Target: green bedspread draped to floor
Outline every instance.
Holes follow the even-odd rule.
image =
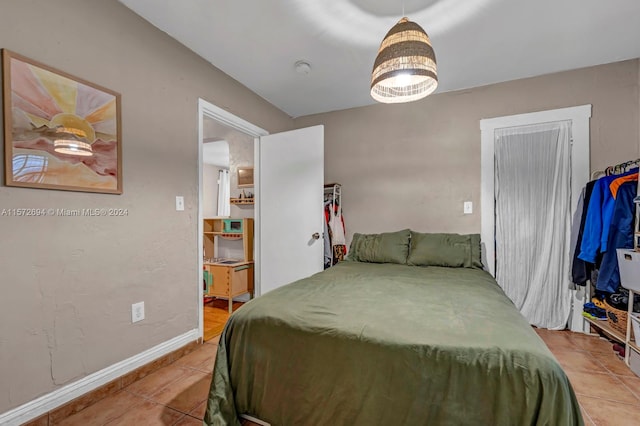
[[[583,425],[578,403],[566,376],[548,349],[489,274],[477,269],[426,267],[351,262],[347,261],[313,276],[275,290],[248,303],[232,315],[220,340],[205,420],[208,425],[238,424],[238,415],[245,413],[275,425]]]

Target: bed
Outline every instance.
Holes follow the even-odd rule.
[[[461,249],[431,251],[427,266],[411,260],[411,255],[420,252],[417,235],[407,230],[409,237],[398,246],[381,240],[378,233],[358,252],[359,235],[354,236],[349,259],[325,271],[277,289],[247,303],[230,317],[220,340],[204,422],[210,425],[239,425],[239,416],[245,414],[274,425],[581,425],[583,421],[575,395],[565,374],[548,349],[489,274],[476,266],[479,262],[468,256],[476,249],[464,251],[462,263],[437,260]],[[371,258],[388,262],[370,262]]]

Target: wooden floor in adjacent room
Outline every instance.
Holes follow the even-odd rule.
[[[203,325],[203,338],[205,342],[221,334],[224,327],[229,317],[228,306],[228,301],[223,299],[214,299],[204,304]],[[233,302],[233,311],[237,310],[244,303],[240,302]]]

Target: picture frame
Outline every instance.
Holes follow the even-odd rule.
[[[4,116],[5,186],[116,194],[123,194],[122,171],[121,98],[119,93],[53,68],[6,49],[2,49],[2,85]]]
[[[254,187],[254,173],[253,175],[254,167],[237,167],[237,179],[238,185],[237,183],[238,188]]]

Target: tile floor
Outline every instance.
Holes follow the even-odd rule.
[[[187,355],[128,386],[118,393],[103,399],[91,406],[61,421],[57,425],[133,425],[137,426],[148,425],[174,425],[185,426],[196,425],[201,426],[206,406],[206,402],[217,348],[218,336]]]
[[[137,425],[196,425],[201,426],[218,342],[218,336],[182,358],[130,385],[115,395],[106,398],[76,414],[61,421],[58,425]],[[611,343],[599,338],[563,331],[536,330],[554,354],[568,375],[581,405],[586,426],[620,426],[640,424],[640,381],[613,352]]]
[[[636,425],[640,424],[640,380],[612,350],[612,344],[604,339],[566,331],[553,331],[537,329],[539,335],[551,350],[565,371],[573,387],[582,408],[585,425],[590,426],[617,426]]]

